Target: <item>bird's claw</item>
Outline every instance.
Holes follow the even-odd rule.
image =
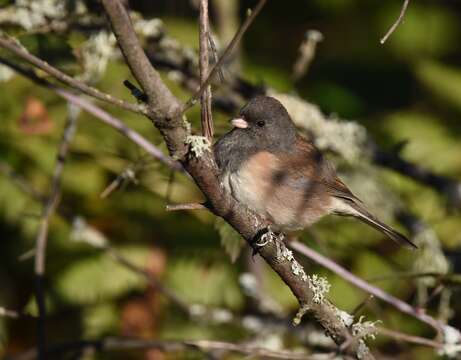
[[[267,245],[268,243],[277,241],[278,239],[279,234],[274,232],[269,225],[265,230],[264,228],[264,232],[262,235],[258,236],[257,240],[254,243],[253,255],[254,257],[257,253],[259,248],[261,248]]]

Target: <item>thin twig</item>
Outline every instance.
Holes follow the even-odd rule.
[[[277,351],[243,343],[232,343],[220,341],[202,340],[188,340],[180,341],[158,340],[151,340],[131,338],[123,338],[109,337],[98,340],[82,340],[58,344],[50,347],[48,354],[52,357],[61,356],[72,351],[82,353],[89,350],[101,352],[109,352],[114,351],[119,352],[125,350],[135,350],[158,349],[165,352],[177,352],[191,350],[198,350],[203,352],[222,351],[244,354],[253,357],[260,357],[274,359],[308,360],[325,359],[325,354],[310,355],[288,351]],[[8,358],[10,360],[31,360],[37,357],[36,349],[31,349],[17,356]]]
[[[167,211],[171,211],[188,210],[205,210],[209,209],[203,204],[197,203],[186,203],[188,204],[183,204],[167,205],[166,208]]]
[[[117,106],[126,110],[145,115],[148,113],[144,105],[130,103],[114,97],[88,85],[71,77],[30,53],[16,42],[4,36],[0,36],[0,47],[7,49],[22,59],[39,68],[63,83],[88,95],[100,100]]]
[[[317,30],[308,30],[306,33],[305,38],[301,44],[299,50],[299,55],[295,62],[293,67],[292,78],[294,82],[298,82],[303,76],[305,76],[315,56],[316,52],[317,44],[323,40],[323,34]]]
[[[79,113],[69,105],[67,120],[59,147],[54,171],[52,181],[50,194],[44,207],[36,240],[35,261],[34,265],[36,282],[36,298],[39,316],[37,324],[37,331],[39,358],[45,360],[46,342],[46,312],[44,282],[46,254],[46,250],[49,227],[50,220],[57,207],[59,201],[61,185],[61,177],[63,172],[65,160],[68,153],[69,144],[76,130],[77,121]]]
[[[232,52],[240,41],[243,36],[249,27],[260,12],[265,4],[267,0],[259,0],[258,4],[254,8],[253,10],[249,10],[247,16],[245,20],[241,26],[224,51],[218,62],[214,65],[207,78],[204,82],[202,82],[200,87],[188,101],[184,105],[182,111],[183,113],[195,104],[197,100],[202,94],[211,82],[213,79],[217,71],[219,70],[226,59]]]
[[[404,0],[400,13],[398,18],[384,36],[381,38],[380,43],[383,44],[385,43],[392,33],[393,33],[403,20],[410,0]]]
[[[210,35],[208,9],[208,0],[200,0],[199,33],[199,55],[200,81],[201,85],[205,82],[209,72],[209,39]],[[211,143],[213,138],[213,123],[211,103],[212,98],[211,85],[208,85],[201,96],[201,117],[202,135],[206,137]]]
[[[356,276],[337,263],[315,251],[299,241],[294,241],[288,244],[291,248],[313,260],[326,268],[337,274],[353,285],[373,295],[391,305],[401,312],[412,316],[434,328],[435,330],[439,331],[442,325],[439,321],[428,315],[417,310],[407,303],[386,292],[385,291],[370,284],[364,280]]]
[[[398,341],[403,341],[431,347],[438,348],[442,347],[444,344],[436,341],[416,336],[411,335],[397,331],[388,329],[383,327],[378,327],[379,334],[390,337]]]

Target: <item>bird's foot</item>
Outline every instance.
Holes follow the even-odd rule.
[[[265,229],[261,230],[259,234],[255,237],[256,239],[253,244],[254,244],[253,251],[253,256],[257,254],[260,248],[265,247],[268,243],[273,242],[282,241],[284,237],[283,233],[279,233],[272,230],[270,225],[268,225]]]

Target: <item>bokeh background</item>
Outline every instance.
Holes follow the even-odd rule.
[[[64,170],[59,214],[52,218],[48,243],[46,280],[49,341],[54,342],[119,335],[156,339],[202,339],[253,342],[262,346],[300,348],[305,341],[290,327],[264,327],[254,333],[246,327],[218,317],[207,321],[188,317],[138,275],[122,266],[105,252],[80,239],[90,236],[104,237],[118,252],[157,278],[189,304],[205,305],[243,315],[261,311],[245,289],[245,274],[252,274],[259,284],[257,296],[270,300],[270,309],[287,317],[297,311],[297,301],[275,274],[245,249],[234,263],[227,254],[240,248],[236,235],[205,211],[165,212],[166,204],[200,201],[204,199],[189,178],[172,172],[117,132],[82,111]],[[281,93],[295,94],[316,105],[329,119],[360,124],[379,147],[443,176],[461,179],[461,4],[457,1],[411,1],[403,23],[383,46],[378,42],[400,13],[401,1],[355,0],[291,1],[270,1],[245,35],[233,62],[224,71],[224,80],[237,74],[254,86],[265,86]],[[459,287],[454,274],[460,270],[461,220],[457,207],[450,198],[399,173],[376,165],[365,157],[353,161],[331,151],[330,156],[350,186],[384,219],[408,234],[395,217],[395,208],[410,213],[426,225],[424,234],[417,234],[428,250],[415,253],[402,250],[375,231],[348,219],[327,218],[299,236],[310,246],[392,294],[459,328],[461,321]],[[34,298],[33,251],[42,205],[17,185],[20,180],[43,195],[48,195],[58,147],[67,112],[67,104],[53,93],[20,76],[10,76],[3,66],[0,70],[0,306],[33,315],[37,312]],[[0,28],[17,37],[33,54],[109,93],[131,101],[130,93],[121,83],[132,76],[119,56],[112,55],[95,76],[85,65],[86,54],[98,53],[101,47],[89,44],[92,36],[105,26],[98,3],[84,0],[87,10],[100,20],[99,27],[58,31],[39,31],[14,22],[11,11],[24,18],[21,8],[30,8],[32,2],[0,0]],[[146,19],[160,18],[165,33],[192,54],[198,50],[197,9],[193,1],[173,0],[151,2],[138,0],[128,3]],[[30,318],[12,319],[0,317],[0,356],[23,351],[35,345],[35,320]],[[381,320],[385,327],[429,338],[435,336],[429,327],[374,299],[361,312],[371,320]],[[304,260],[309,272],[325,275],[331,284],[329,298],[340,308],[350,312],[368,296],[331,272]],[[401,359],[431,359],[439,357],[432,348],[395,342],[381,335],[370,345],[373,350]],[[212,25],[220,49],[226,41],[225,25],[234,30],[254,1],[230,1],[237,11],[227,10],[226,19],[218,16],[220,1],[211,1]],[[291,73],[302,43],[309,29],[319,30],[324,36],[306,75],[294,83]],[[101,103],[103,107],[166,151],[158,132],[142,117]],[[202,358],[200,354],[181,353],[166,355],[153,350],[85,355],[97,359],[131,359]],[[190,93],[177,83],[174,71],[161,72],[176,94],[186,101]],[[448,282],[400,276],[404,273],[432,272],[447,273]],[[227,131],[231,113],[215,109],[217,137]],[[188,112],[188,120],[199,129],[199,107]],[[120,186],[103,199],[100,194],[117,178]],[[120,177],[127,168],[134,170],[135,177]],[[0,50],[0,56],[15,60],[8,52]],[[61,1],[41,1],[52,7]]]

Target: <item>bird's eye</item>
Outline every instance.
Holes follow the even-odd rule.
[[[257,124],[257,126],[262,127],[266,126],[265,125],[265,121],[258,121]]]

